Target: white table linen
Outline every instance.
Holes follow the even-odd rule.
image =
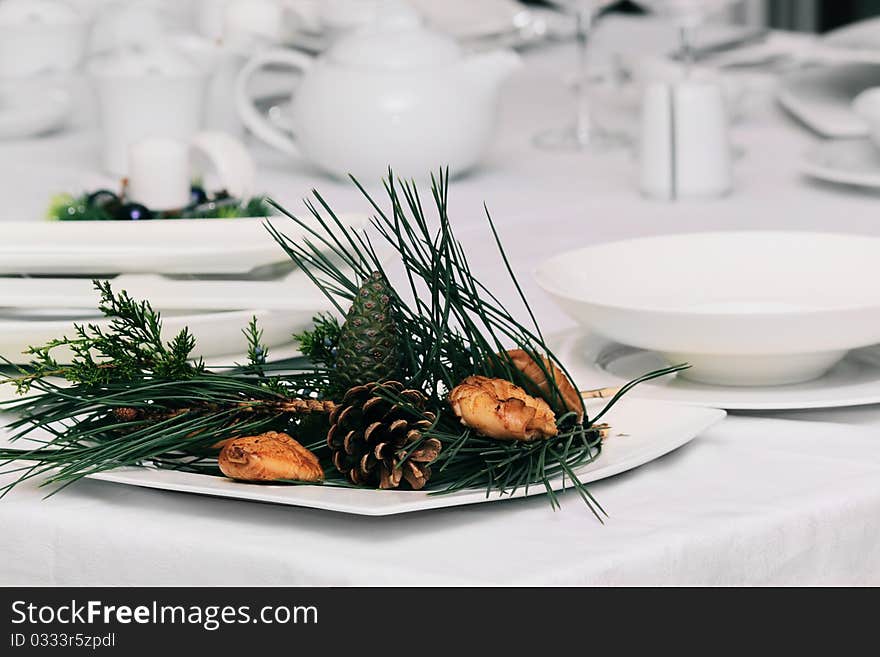
[[[732,416],[683,449],[640,469],[590,486],[611,517],[602,526],[571,492],[563,496],[563,510],[555,512],[540,498],[384,518],[366,518],[137,489],[86,480],[47,501],[32,483],[21,486],[0,502],[0,584],[880,584],[880,408]],[[506,88],[498,138],[483,169],[452,184],[451,218],[469,249],[475,272],[515,308],[515,293],[505,285],[505,272],[488,243],[481,202],[487,201],[527,294],[547,331],[572,325],[537,288],[529,274],[540,261],[558,251],[610,239],[671,232],[738,228],[820,230],[879,234],[877,194],[810,182],[796,172],[798,157],[815,139],[787,118],[764,94],[733,135],[746,154],[736,164],[735,193],[717,201],[668,204],[643,199],[637,192],[635,162],[626,152],[597,156],[537,152],[529,142],[536,131],[567,119],[571,101],[560,79],[574,57],[569,45],[528,53],[525,70]],[[7,208],[0,220],[42,217],[49,193],[84,185],[84,171],[97,169],[97,141],[87,116],[79,115],[73,130],[40,140],[0,143],[0,185]],[[366,204],[349,185],[321,177],[312,168],[255,146],[262,188],[284,203],[300,208],[299,199],[315,186],[341,211],[366,210]],[[601,43],[634,42],[622,21],[612,21],[600,33]]]
[[[679,450],[638,470],[589,486],[609,514],[604,526],[595,520],[574,492],[562,496],[562,510],[555,511],[540,497],[381,518],[370,518],[140,489],[87,480],[46,501],[30,483],[0,503],[3,584],[277,585],[588,584],[593,585],[880,584],[880,446],[875,431],[841,425],[734,417]]]

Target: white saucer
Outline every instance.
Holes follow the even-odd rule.
[[[800,384],[762,387],[744,387],[701,384],[673,375],[639,385],[629,393],[634,396],[670,402],[735,410],[789,410],[856,406],[880,403],[880,345],[853,351],[841,362],[820,378]],[[656,353],[626,346],[594,336],[587,336],[579,329],[549,337],[548,345],[568,370],[577,386],[583,390],[619,386],[646,373],[666,367],[670,364]]]
[[[50,89],[38,92],[24,91],[20,94],[6,93],[0,94],[0,139],[26,138],[56,130],[65,123],[72,110],[72,102],[69,93],[59,89]]]
[[[880,64],[839,64],[835,65],[798,69],[782,77],[777,92],[777,99],[782,106],[813,131],[826,138],[846,139],[869,136],[868,125],[852,110],[852,102],[859,93],[871,87],[880,86]]]
[[[854,140],[837,140],[820,143],[805,154],[800,164],[801,171],[806,175],[829,182],[872,188],[880,188],[880,149],[868,139],[858,139]]]

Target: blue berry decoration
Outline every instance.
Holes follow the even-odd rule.
[[[190,191],[190,196],[189,207],[193,206],[200,205],[206,202],[208,198],[207,194],[203,188],[196,185],[192,185]]]
[[[152,219],[153,215],[149,209],[143,205],[136,203],[127,203],[129,204],[122,205],[118,212],[117,219],[134,221],[141,220],[147,220]]]

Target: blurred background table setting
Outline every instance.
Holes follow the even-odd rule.
[[[476,275],[491,286],[515,271],[552,347],[584,389],[617,388],[641,373],[685,361],[693,368],[640,386],[632,394],[674,408],[723,408],[730,416],[678,452],[643,467],[644,483],[628,489],[638,474],[610,478],[595,486],[621,510],[607,528],[587,527],[568,506],[549,520],[531,499],[498,506],[511,522],[503,527],[482,509],[437,512],[458,538],[450,555],[469,542],[478,546],[473,563],[459,573],[450,558],[430,577],[458,582],[510,583],[492,564],[492,532],[515,539],[537,523],[560,545],[604,530],[593,561],[577,548],[559,565],[534,557],[536,571],[516,582],[625,583],[640,575],[645,583],[880,583],[880,442],[880,295],[875,288],[880,249],[880,2],[760,0],[176,0],[0,0],[0,356],[9,367],[29,362],[28,347],[68,333],[75,322],[105,326],[91,280],[107,281],[163,311],[169,336],[188,325],[196,337],[196,353],[211,366],[231,366],[248,358],[242,327],[256,315],[272,362],[303,363],[294,335],[334,308],[276,245],[264,224],[281,225],[292,239],[308,239],[273,203],[307,217],[302,200],[317,188],[347,226],[367,229],[374,211],[348,176],[379,192],[388,169],[423,186],[441,166],[451,170],[450,220],[468,245]],[[116,518],[126,511],[98,499],[109,483],[89,482],[43,508],[36,488],[0,500],[0,519],[21,536],[26,519],[87,551],[86,530],[105,540],[100,528],[58,520],[66,505],[93,506]],[[362,549],[363,560],[378,559],[383,543],[337,533],[330,515],[309,510],[281,541],[303,538],[308,554]],[[270,555],[291,583],[370,583],[368,572],[316,557],[314,572],[298,572],[283,555]],[[228,536],[237,521],[202,499],[181,500],[204,518],[198,530],[187,528],[183,510],[172,519],[180,551],[197,535]],[[60,566],[45,583],[133,582],[124,554],[75,568]],[[158,539],[142,546],[143,558],[161,563],[159,582],[213,582],[206,566],[168,562]],[[0,573],[0,583],[22,581],[51,557],[22,549],[6,531],[0,549],[18,560]],[[151,518],[166,498],[135,489],[125,499]],[[507,264],[491,256],[487,207],[508,250]],[[419,566],[414,552],[399,555],[401,584],[419,581]],[[216,560],[254,553],[246,541],[231,540]],[[670,515],[657,511],[661,488],[674,500]],[[387,518],[388,534],[402,534],[405,519]],[[638,536],[650,536],[642,554],[628,548]],[[269,567],[253,566],[252,577],[265,581]],[[499,300],[514,307],[517,290]]]

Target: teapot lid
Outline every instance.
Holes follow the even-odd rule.
[[[340,65],[379,70],[411,70],[450,62],[461,58],[460,46],[451,38],[425,28],[418,15],[409,7],[394,4],[382,11],[371,24],[341,38],[328,52],[326,56],[329,61]]]

